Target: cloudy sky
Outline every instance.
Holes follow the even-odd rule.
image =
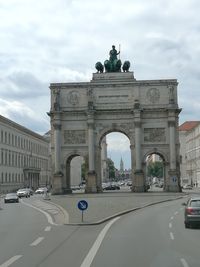
[[[105,0],[98,1],[90,0],[0,0],[0,114],[32,130],[42,134],[49,130],[49,117],[45,114],[50,108],[49,84],[53,82],[82,82],[89,81],[95,71],[94,65],[98,61],[102,61],[107,57],[112,45],[121,46],[121,61],[128,59],[131,63],[131,69],[134,73],[137,80],[148,79],[156,79],[175,78],[179,81],[178,92],[179,107],[183,109],[180,115],[180,124],[187,120],[200,120],[200,40],[200,1],[194,0]]]

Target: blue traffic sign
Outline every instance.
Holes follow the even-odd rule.
[[[84,209],[85,211],[88,207],[88,205],[87,201],[83,200],[80,200],[78,203],[78,208],[83,211]]]

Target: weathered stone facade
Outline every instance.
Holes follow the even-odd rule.
[[[4,193],[16,191],[17,189],[25,187],[29,187],[35,190],[40,186],[45,186],[51,184],[50,170],[50,160],[49,141],[47,136],[42,136],[0,115],[0,193]]]
[[[86,192],[101,192],[101,143],[106,134],[113,132],[120,132],[125,134],[129,138],[131,151],[132,167],[133,191],[142,192],[145,190],[145,184],[146,166],[145,159],[149,154],[156,153],[162,157],[165,167],[164,190],[169,191],[180,191],[179,180],[180,180],[179,163],[179,142],[177,129],[178,125],[178,116],[180,112],[177,101],[177,80],[173,79],[161,80],[135,80],[133,72],[117,73],[94,73],[91,82],[73,83],[54,83],[50,85],[51,95],[51,109],[49,113],[51,119],[52,141],[51,139],[52,151],[52,167],[54,178],[53,190],[55,194],[70,192],[70,162],[73,157],[79,155],[85,158],[85,162],[88,162],[88,175],[87,179]]]

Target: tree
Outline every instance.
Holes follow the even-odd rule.
[[[148,176],[156,177],[160,178],[163,177],[163,162],[159,161],[154,161],[156,162],[150,162],[148,165]]]
[[[107,158],[107,164],[109,175],[109,179],[115,179],[115,169],[114,162],[109,158]]]

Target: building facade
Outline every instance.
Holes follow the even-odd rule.
[[[200,121],[186,121],[186,122],[179,126],[180,151],[180,155],[181,159],[180,163],[181,177],[181,184],[183,185],[188,184],[196,187],[200,187]]]
[[[5,193],[15,191],[20,188],[25,187],[29,187],[35,189],[40,186],[43,186],[51,183],[50,176],[50,165],[49,142],[48,138],[46,138],[16,123],[0,115],[0,193]]]

